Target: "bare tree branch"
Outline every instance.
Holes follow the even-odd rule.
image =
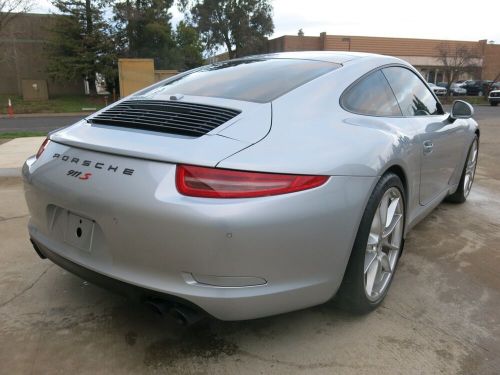
[[[34,4],[34,0],[0,0],[0,33],[6,26],[6,25],[20,13],[24,13],[29,12],[32,8]]]
[[[463,44],[451,44],[447,42],[443,42],[437,47],[439,59],[443,65],[443,69],[445,74],[445,78],[449,88],[451,84],[454,80],[459,78],[462,73],[470,71],[477,68],[477,61],[480,57],[478,51],[474,48],[470,47],[470,48]]]

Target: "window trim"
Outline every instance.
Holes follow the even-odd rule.
[[[347,112],[358,115],[370,117],[385,118],[413,118],[436,117],[442,116],[446,114],[442,105],[433,90],[430,89],[426,82],[422,79],[418,73],[411,68],[403,64],[391,63],[379,66],[367,72],[357,79],[352,83],[344,90],[340,96],[339,100],[339,104],[341,108]],[[376,72],[376,71],[380,70],[391,90],[397,102],[401,112],[401,116],[386,116],[356,112],[348,109],[344,105],[344,99],[345,93],[363,79],[369,75]],[[404,115],[401,109],[400,104],[395,94],[393,89],[382,70],[390,67],[398,67],[406,69],[413,73],[424,85],[431,93],[434,98],[438,104],[438,108],[444,113],[441,114],[430,115],[422,116],[408,116]]]

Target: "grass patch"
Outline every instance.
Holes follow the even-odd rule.
[[[439,99],[442,104],[451,104],[456,100],[462,100],[467,102],[471,104],[472,105],[476,105],[489,104],[489,103],[486,97],[482,96],[440,96]]]
[[[4,133],[0,132],[0,139],[11,139],[25,137],[33,137],[46,136],[48,132],[25,131],[27,132],[20,131],[18,132],[6,132]]]
[[[96,108],[97,110],[103,108],[105,104],[103,96],[93,97],[82,95],[78,96],[72,95],[54,97],[46,101],[24,101],[21,96],[15,95],[0,95],[0,114],[7,114],[8,99],[11,99],[15,114],[40,113],[58,113],[81,112],[83,108]],[[108,101],[109,104],[112,101]]]

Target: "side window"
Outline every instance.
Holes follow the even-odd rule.
[[[361,114],[381,116],[401,116],[401,112],[396,99],[387,81],[381,71],[376,71],[363,78],[345,91],[341,101],[344,108],[349,111]]]
[[[383,69],[383,73],[386,77],[399,103],[401,110],[405,116],[421,116],[442,114],[438,103],[430,91],[418,77],[411,70],[400,67],[390,67]]]

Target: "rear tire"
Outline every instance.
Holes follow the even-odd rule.
[[[478,138],[476,135],[469,149],[468,153],[457,190],[446,198],[446,201],[454,203],[461,203],[465,202],[470,192],[474,180],[477,163],[478,151]]]
[[[493,106],[497,106],[498,104],[498,102],[490,102],[490,105]]]
[[[378,182],[368,202],[360,224],[344,277],[336,297],[340,307],[355,313],[367,313],[380,305],[388,292],[404,243],[403,235],[405,222],[405,207],[404,189],[400,178],[392,173],[386,173]]]

